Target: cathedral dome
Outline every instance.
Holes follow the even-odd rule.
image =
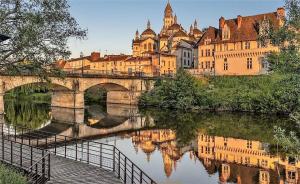
[[[180,30],[174,34],[174,37],[188,37],[187,33],[186,33],[182,30]]]
[[[197,33],[197,35],[201,35],[202,34],[202,30],[201,32],[198,28],[194,28],[193,32],[196,36]]]
[[[173,30],[171,31],[176,30],[180,30],[181,28],[181,26],[179,24],[175,23],[169,27],[168,30]]]
[[[150,28],[148,28],[140,35],[145,36],[156,36],[156,33]]]

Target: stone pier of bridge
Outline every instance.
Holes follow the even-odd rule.
[[[154,80],[152,79],[115,77],[67,77],[63,78],[53,77],[49,77],[49,83],[52,95],[51,102],[51,106],[55,107],[59,107],[77,109],[82,109],[85,107],[84,100],[84,95],[85,91],[95,86],[100,86],[106,89],[107,93],[107,103],[124,104],[136,105],[138,102],[139,96],[145,91],[152,89],[154,85]],[[31,84],[44,83],[39,77],[33,76],[0,76],[0,114],[3,114],[5,112],[4,97],[5,93],[9,91],[18,87]]]

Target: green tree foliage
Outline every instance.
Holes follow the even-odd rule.
[[[183,70],[179,70],[176,75],[175,79],[168,79],[160,80],[155,84],[156,88],[148,93],[143,94],[140,100],[140,105],[143,106],[148,105],[153,106],[157,106],[163,108],[167,108],[187,110],[196,105],[197,101],[195,96],[202,91],[199,91],[202,82],[198,80]]]
[[[266,37],[261,39],[265,42],[270,40],[272,44],[277,46],[280,48],[280,52],[276,53],[272,53],[268,58],[269,62],[270,62],[271,70],[275,71],[279,71],[284,73],[287,72],[300,73],[300,52],[299,54],[300,48],[300,0],[286,0],[285,7],[287,11],[287,16],[284,21],[284,25],[278,30],[270,30]]]
[[[81,29],[75,19],[69,14],[69,6],[67,0],[0,0],[0,33],[12,37],[7,41],[0,43],[0,71],[10,72],[13,73],[26,71],[44,75],[46,70],[51,63],[61,58],[67,58],[70,54],[67,45],[68,39],[73,37],[81,39],[86,36],[86,30]]]

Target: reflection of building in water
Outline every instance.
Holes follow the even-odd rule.
[[[256,141],[222,137],[214,136],[210,136],[203,134],[199,134],[195,143],[179,147],[176,141],[176,134],[171,130],[162,129],[164,130],[145,130],[136,132],[131,134],[133,144],[137,152],[141,149],[147,156],[148,161],[150,161],[152,153],[156,150],[160,152],[163,158],[164,168],[166,176],[170,177],[172,173],[176,168],[178,160],[186,153],[190,153],[190,159],[199,159],[205,167],[207,172],[211,175],[219,172],[219,183],[228,183],[226,182],[245,184],[249,183],[272,184],[282,184],[286,183],[291,184],[298,184],[300,181],[300,162],[293,162],[287,158],[271,155],[268,150],[269,145]]]
[[[218,169],[220,172],[220,181],[223,182],[252,183],[257,183],[258,181],[262,184],[271,183],[284,183],[283,179],[278,180],[278,174],[276,177],[275,173],[278,172],[280,176],[285,176],[287,183],[299,183],[300,162],[296,162],[294,163],[285,158],[282,158],[278,156],[274,156],[269,153],[266,146],[259,141],[255,141],[231,138],[212,136],[201,134],[198,135],[198,156],[203,163],[207,170],[214,173]]]
[[[162,154],[164,165],[165,172],[168,177],[170,176],[174,168],[175,170],[176,168],[176,161],[181,157],[180,153],[177,148],[175,140],[175,134],[172,130],[168,130],[164,129],[165,130],[148,130],[136,132],[132,135],[132,140],[137,153],[139,147],[143,152],[147,154],[147,158],[149,162],[150,160],[151,153],[153,153],[156,149],[157,148]]]

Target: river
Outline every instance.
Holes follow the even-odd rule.
[[[181,113],[169,110],[153,109],[139,109],[133,106],[117,105],[90,105],[84,110],[76,110],[57,108],[51,108],[48,104],[31,102],[9,100],[5,102],[5,123],[12,125],[24,125],[34,129],[41,129],[59,134],[80,138],[90,139],[115,145],[127,156],[159,183],[166,184],[194,184],[203,183],[207,184],[224,183],[238,183],[245,184],[260,183],[264,184],[271,183],[277,184],[286,183],[299,183],[300,173],[300,163],[285,155],[285,152],[279,149],[273,135],[273,127],[278,126],[290,130],[295,130],[295,125],[286,117],[279,117],[267,115],[261,115],[234,113],[214,113],[210,112],[194,113]]]

